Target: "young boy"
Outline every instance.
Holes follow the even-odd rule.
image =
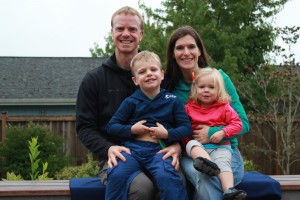
[[[147,171],[153,179],[160,193],[160,199],[168,200],[169,199],[187,199],[187,193],[184,187],[182,179],[176,170],[172,165],[172,159],[170,158],[163,160],[163,154],[156,153],[167,145],[171,144],[191,135],[192,131],[191,125],[183,106],[178,98],[165,90],[160,88],[160,84],[164,77],[164,73],[161,67],[161,63],[159,57],[152,52],[144,51],[137,54],[133,59],[131,63],[132,79],[135,85],[141,88],[124,100],[110,121],[107,128],[107,132],[116,138],[120,138],[125,139],[124,146],[130,150],[121,154],[126,158],[126,162],[118,161],[117,166],[108,169],[107,174],[106,199],[127,199],[127,191],[132,179],[143,170]]]

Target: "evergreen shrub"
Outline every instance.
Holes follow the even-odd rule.
[[[41,125],[37,125],[31,122],[24,126],[13,126],[9,125],[7,128],[6,140],[0,144],[0,156],[1,162],[0,169],[2,176],[8,172],[13,172],[22,176],[26,180],[30,180],[31,165],[29,157],[28,147],[28,143],[34,136],[39,138],[40,161],[44,163],[47,162],[49,166],[47,170],[49,173],[49,177],[54,177],[55,173],[59,171],[66,166],[67,166],[71,158],[66,156],[63,150],[63,139],[62,137],[51,132],[47,126]]]
[[[87,156],[88,158],[88,162],[83,164],[80,166],[69,166],[65,167],[57,173],[56,172],[55,178],[59,180],[68,180],[72,178],[79,178],[94,177],[98,177],[99,170],[98,161],[95,161],[93,158],[92,153],[89,152]]]

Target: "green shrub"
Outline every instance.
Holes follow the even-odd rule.
[[[80,166],[68,166],[64,168],[55,175],[55,178],[59,180],[68,180],[72,178],[94,177],[100,176],[98,174],[99,171],[98,162],[99,161],[94,161],[91,153],[88,153],[88,162]]]
[[[251,160],[248,160],[244,158],[244,171],[246,172],[255,171],[259,171],[258,165],[257,167]]]
[[[63,141],[62,137],[51,133],[48,127],[40,125],[36,125],[31,122],[24,126],[8,126],[6,139],[0,146],[0,151],[1,163],[0,170],[4,175],[8,172],[13,172],[22,176],[26,180],[30,180],[31,165],[29,157],[28,142],[34,137],[39,137],[39,143],[40,147],[39,149],[40,153],[39,157],[40,157],[41,162],[46,163],[47,162],[49,166],[47,170],[49,173],[49,177],[53,177],[56,172],[60,170],[67,165],[71,158],[65,156],[65,154],[63,151]]]
[[[42,174],[39,169],[40,167],[39,163],[40,161],[39,155],[40,155],[38,140],[38,137],[35,137],[30,140],[32,141],[28,141],[28,145],[30,153],[29,154],[30,161],[31,165],[31,172],[30,174],[31,180],[51,180],[54,178],[49,178],[48,175],[49,173],[47,172],[48,164],[47,162],[43,163],[42,164]]]
[[[24,179],[19,175],[15,175],[14,172],[7,172],[6,175],[6,179],[4,178],[2,178],[2,181],[20,181]]]
[[[40,160],[39,156],[40,152],[38,149],[39,147],[38,142],[38,138],[36,137],[37,138],[32,138],[31,141],[28,141],[29,153],[29,157],[31,164],[31,172],[30,174],[31,180],[53,180],[53,178],[49,178],[48,176],[48,172],[46,171],[48,167],[48,163],[42,163],[42,173],[40,173],[40,166],[39,164]],[[7,172],[6,175],[6,179],[2,178],[2,180],[7,181],[22,180],[24,179],[20,176],[22,175],[17,175],[13,172]]]

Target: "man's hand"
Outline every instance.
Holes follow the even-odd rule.
[[[163,149],[156,153],[165,153],[165,155],[163,157],[164,160],[170,157],[172,157],[172,166],[178,171],[180,166],[179,157],[181,153],[182,152],[181,147],[179,143],[174,143],[176,144],[173,144]]]
[[[157,127],[151,127],[150,134],[151,137],[155,139],[167,139],[168,137],[168,132],[165,127],[161,124],[157,122],[156,123]]]
[[[142,120],[134,124],[131,128],[131,134],[136,135],[141,135],[148,134],[151,130],[150,128],[142,124],[144,124],[148,121],[144,120]]]
[[[121,146],[111,146],[108,150],[108,159],[107,163],[109,168],[112,168],[113,166],[117,166],[117,159],[118,157],[121,161],[125,162],[126,161],[125,157],[121,154],[121,152],[125,152],[129,154],[131,154],[129,149],[125,147]]]

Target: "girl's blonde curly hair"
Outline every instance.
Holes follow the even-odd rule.
[[[215,87],[217,88],[217,102],[221,101],[225,101],[229,103],[231,103],[231,98],[227,92],[225,88],[224,81],[222,76],[218,70],[214,68],[207,67],[199,69],[195,74],[195,77],[192,84],[191,88],[191,92],[190,99],[191,99],[195,102],[197,102],[197,84],[199,79],[205,76],[210,76],[213,78]]]

